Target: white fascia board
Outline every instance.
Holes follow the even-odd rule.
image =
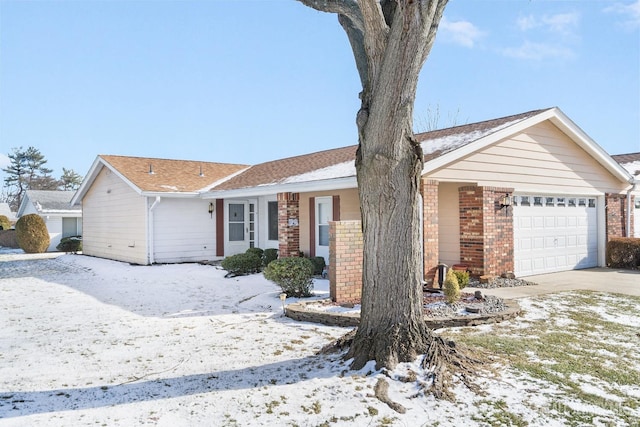
[[[211,199],[234,198],[262,196],[288,192],[301,193],[344,189],[357,188],[357,180],[355,176],[334,179],[295,183],[266,185],[233,190],[228,190],[214,191],[200,194],[203,199]]]
[[[201,193],[197,192],[146,192],[146,191],[139,194],[143,196],[154,198],[158,197],[165,198],[199,198]]]

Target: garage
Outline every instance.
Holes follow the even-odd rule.
[[[597,198],[591,197],[544,195],[514,195],[513,200],[514,232],[514,267],[516,276],[524,276],[593,267],[598,266]]]

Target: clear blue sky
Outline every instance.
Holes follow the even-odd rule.
[[[6,156],[13,147],[35,146],[45,155],[57,178],[65,166],[85,175],[98,153],[244,163],[249,164],[356,143],[355,119],[360,85],[348,42],[335,16],[314,11],[293,0],[175,1],[138,0],[68,1],[28,1],[0,0],[0,165],[6,166]],[[422,72],[415,108],[417,124],[428,121],[428,110],[440,110],[440,127],[489,119],[557,105],[610,154],[640,152],[640,1],[450,0],[432,52]]]

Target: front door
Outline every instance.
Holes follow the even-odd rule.
[[[256,228],[256,203],[252,201],[226,201],[225,217],[227,226],[226,229],[226,244],[225,255],[231,255],[245,252],[249,248],[255,246]]]
[[[316,245],[315,250],[316,256],[321,256],[324,258],[327,265],[329,264],[329,221],[333,221],[333,208],[332,197],[317,197],[315,200],[315,218],[316,222],[315,231],[315,239]]]

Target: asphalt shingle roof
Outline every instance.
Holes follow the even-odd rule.
[[[80,205],[71,206],[70,203],[75,191],[36,190],[27,190],[26,194],[29,200],[36,208],[38,212],[67,211],[80,211],[81,209]]]
[[[289,182],[293,182],[297,177],[304,178],[308,181],[331,178],[331,173],[337,173],[333,177],[355,176],[355,165],[350,169],[346,167],[335,167],[349,162],[354,163],[357,145],[329,150],[272,161],[256,165],[213,188],[216,191],[234,190]],[[546,110],[542,109],[496,119],[417,134],[415,136],[417,140],[423,147],[425,163],[429,161],[518,122],[534,116]]]
[[[142,191],[151,192],[165,192],[169,193],[180,192],[196,192],[205,190],[224,179],[247,168],[247,165],[183,160],[177,160],[109,155],[100,155],[101,158]]]

